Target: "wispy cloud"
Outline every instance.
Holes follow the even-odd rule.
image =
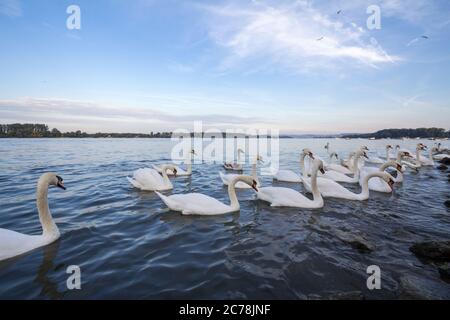
[[[129,131],[136,124],[136,129],[130,131],[136,131],[149,130],[156,126],[166,129],[173,129],[181,126],[191,125],[195,121],[203,121],[206,126],[245,126],[251,123],[268,123],[265,120],[257,117],[248,117],[222,114],[173,114],[149,108],[137,107],[114,106],[88,101],[83,101],[55,98],[20,98],[9,100],[0,100],[0,117],[2,121],[13,122],[45,122],[53,125],[59,128],[82,129],[87,128],[93,131],[99,130],[103,127],[102,123],[108,124],[110,128],[116,127],[117,124],[126,125]]]
[[[218,45],[228,50],[229,53],[221,67],[226,69],[252,59],[269,60],[272,65],[282,66],[299,71],[305,71],[313,68],[336,67],[337,62],[342,63],[349,62],[375,66],[399,60],[397,56],[390,56],[378,46],[372,45],[363,28],[354,22],[348,23],[341,21],[336,17],[331,17],[316,9],[308,1],[297,1],[293,4],[287,4],[264,5],[259,2],[254,2],[247,6],[230,4],[223,6],[204,6],[200,7],[208,14],[209,20],[210,36]]]
[[[19,0],[1,0],[0,3],[0,14],[5,15],[11,17],[17,17],[22,16],[23,13],[21,4]]]

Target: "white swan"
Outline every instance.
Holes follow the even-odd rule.
[[[188,170],[185,170],[176,165],[172,164],[172,166],[176,169],[176,176],[188,176],[192,175],[192,156],[196,154],[194,150],[192,149],[188,156],[186,160],[186,169]],[[152,165],[152,167],[160,173],[162,174],[162,166],[160,166]],[[166,171],[168,176],[174,176],[175,174],[172,169],[169,169]]]
[[[420,154],[419,153],[419,158],[422,165],[425,166],[433,166],[435,165],[433,157],[433,152],[437,149],[434,147],[429,149],[429,154],[428,158],[425,157]],[[427,150],[427,147],[425,146],[423,146],[423,150]]]
[[[38,181],[36,197],[39,216],[43,231],[41,235],[28,235],[5,229],[0,229],[0,261],[14,257],[35,249],[52,243],[60,237],[60,233],[56,225],[53,220],[48,204],[48,189],[51,184],[65,190],[62,178],[53,173],[44,173]]]
[[[133,172],[133,178],[127,177],[128,180],[134,187],[144,191],[154,191],[158,190],[160,191],[173,189],[173,186],[168,176],[167,171],[170,170],[176,175],[178,170],[172,165],[162,165],[162,177],[157,170],[148,168],[140,169]]]
[[[223,167],[227,170],[237,171],[241,171],[243,170],[243,166],[240,162],[240,155],[241,153],[245,154],[245,153],[242,149],[238,149],[237,152],[237,163],[224,163]]]
[[[368,184],[370,179],[374,177],[380,177],[386,181],[391,187],[395,183],[393,177],[389,174],[385,172],[378,172],[372,172],[365,176],[362,186],[362,191],[358,194],[351,191],[347,189],[338,183],[332,180],[323,178],[317,178],[317,185],[319,190],[323,197],[327,198],[328,197],[362,201],[369,199],[369,188]],[[303,177],[303,184],[305,188],[308,192],[312,192],[311,179]]]
[[[322,160],[316,159],[313,162],[312,172],[311,177],[313,200],[311,200],[295,190],[289,188],[279,187],[268,187],[260,188],[256,195],[258,199],[271,203],[271,207],[294,207],[314,209],[315,208],[322,208],[324,204],[323,199],[317,187],[317,174],[319,170],[324,172]]]
[[[420,153],[425,147],[422,143],[418,143],[416,147],[416,159],[413,159],[412,162],[407,161],[403,160],[402,161],[401,163],[415,170],[417,170],[422,167],[422,163],[420,160]],[[411,155],[413,153],[406,149],[400,149],[399,151],[407,153]]]
[[[251,175],[253,179],[257,182],[257,187],[260,187],[260,184],[257,173],[257,164],[259,161],[263,162],[263,160],[261,156],[257,156],[255,161],[252,165],[252,171]],[[235,178],[240,175],[236,174],[225,174],[219,171],[219,175],[224,185],[229,185],[233,180]],[[235,188],[246,189],[251,188],[251,186],[246,183],[240,181],[236,183]]]
[[[403,174],[402,165],[396,161],[390,160],[383,164],[379,169],[374,167],[363,167],[361,170],[359,182],[360,186],[364,184],[365,177],[371,173],[379,171],[379,172],[383,172],[389,167],[396,169],[401,178],[398,176],[403,182]],[[392,188],[386,181],[379,177],[374,177],[369,180],[368,184],[369,190],[371,190],[386,193],[392,193]],[[393,178],[394,182],[397,182],[397,179]]]
[[[281,169],[280,168],[276,174],[275,174],[273,178],[278,181],[287,182],[299,183],[302,181],[300,175],[291,170]],[[300,165],[302,174],[307,174],[306,169],[305,171],[304,160],[306,155],[308,155],[313,158],[312,153],[309,149],[305,148],[304,150],[303,148],[300,158]]]
[[[400,150],[400,146],[398,145],[395,146],[395,149],[393,153],[390,152],[390,150],[394,150],[393,149],[392,145],[386,145],[386,161],[388,161],[392,159],[395,159],[398,152]]]
[[[331,162],[329,163],[324,163],[324,167],[326,171],[330,171],[330,170],[339,172],[346,175],[353,174],[353,172],[349,169],[348,168],[343,166],[344,165],[336,164]],[[338,159],[338,155],[334,152],[330,154],[330,157],[335,156],[337,160]]]
[[[450,155],[441,153],[442,154],[437,154],[433,155],[433,158],[438,161],[446,159],[450,159]]]
[[[355,171],[354,177],[350,177],[342,173],[335,171],[326,171],[325,174],[321,174],[320,177],[328,179],[339,182],[353,183],[357,183],[359,180],[359,167],[358,163],[360,158],[363,157],[367,158],[367,156],[366,152],[362,149],[361,149],[357,151],[352,159],[353,161],[353,167],[356,168],[356,173]]]
[[[228,186],[228,193],[230,200],[230,205],[225,204],[212,197],[199,193],[177,194],[169,196],[162,195],[161,193],[157,192],[156,193],[167,206],[172,210],[182,212],[183,215],[219,215],[239,211],[240,207],[236,194],[235,186],[237,182],[243,182],[249,185],[257,192],[256,182],[251,176],[239,175],[232,180]]]

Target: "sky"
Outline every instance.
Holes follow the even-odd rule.
[[[450,130],[450,0],[342,0],[254,1],[89,0],[0,0],[0,123],[45,123],[64,131],[80,130],[88,132],[132,132],[169,131],[177,129],[192,130],[194,121],[202,121],[204,128],[233,129],[277,129],[284,133],[330,133],[371,132],[386,128],[442,127]],[[71,4],[80,7],[80,29],[67,29],[67,21],[71,14],[66,11]],[[373,28],[373,10],[373,5],[380,9],[380,28]]]

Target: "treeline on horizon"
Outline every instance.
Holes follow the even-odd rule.
[[[72,132],[62,132],[55,128],[49,130],[48,125],[42,124],[21,124],[18,123],[14,124],[0,124],[0,138],[64,138],[62,137],[71,138],[170,138],[173,134],[170,132],[150,132],[149,134],[135,133],[99,133],[89,134],[80,130]]]
[[[450,130],[448,131],[442,128],[434,128],[427,128],[405,129],[407,128],[399,129],[386,129],[380,130],[374,133],[360,134],[348,134],[341,136],[344,138],[372,138],[379,139],[390,138],[394,139],[409,138],[450,138]]]
[[[141,133],[96,133],[90,134],[82,131],[62,132],[55,128],[51,129],[45,124],[24,124],[16,123],[14,124],[0,124],[0,138],[168,138],[172,137],[172,132],[151,132],[147,134]],[[352,134],[336,135],[333,137],[350,138],[372,138],[379,139],[390,138],[394,139],[409,138],[450,138],[450,132],[442,128],[418,128],[416,129],[388,129],[380,130],[374,133],[358,134]],[[292,138],[297,136],[295,135],[291,136],[280,136],[283,138]],[[312,135],[304,135],[310,137],[317,137]]]

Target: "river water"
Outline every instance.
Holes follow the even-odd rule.
[[[417,173],[407,171],[404,183],[397,186],[393,194],[371,193],[370,200],[362,202],[326,198],[324,208],[316,210],[284,208],[272,208],[266,203],[256,200],[253,190],[238,190],[241,212],[219,216],[186,216],[168,210],[155,193],[135,190],[125,178],[137,168],[170,161],[170,151],[175,143],[167,139],[0,139],[0,227],[28,234],[37,234],[41,232],[35,201],[35,183],[42,173],[52,171],[63,177],[68,190],[52,188],[49,192],[50,209],[61,232],[61,238],[53,244],[0,263],[0,299],[93,299],[114,298],[137,299],[318,299],[356,292],[366,299],[391,299],[404,298],[414,290],[440,298],[449,298],[450,285],[440,278],[436,266],[416,258],[408,249],[414,242],[435,239],[448,239],[450,228],[450,212],[443,204],[450,196],[447,174],[431,167],[424,167]],[[414,150],[417,141],[280,139],[280,167],[298,170],[299,151],[306,146],[323,157],[327,154],[323,147],[328,140],[342,158],[363,144],[380,155],[385,155],[384,146],[389,143]],[[201,192],[228,203],[228,194],[218,175],[220,163],[194,164],[192,177],[173,177],[174,190],[164,194],[194,192]],[[68,290],[66,268],[77,264],[81,269],[82,290]],[[381,268],[381,290],[368,290],[366,268],[375,264]],[[304,193],[299,184],[275,183],[267,175],[262,180],[263,185],[287,186]],[[369,253],[356,246],[359,241],[373,248]],[[431,147],[433,141],[422,141]],[[357,191],[360,187],[353,185],[351,189]]]

